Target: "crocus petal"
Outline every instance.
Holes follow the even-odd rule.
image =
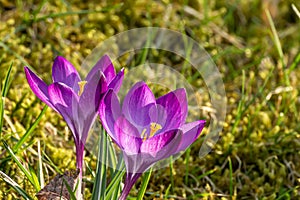
[[[26,76],[28,82],[30,87],[37,97],[49,106],[56,111],[58,110],[54,107],[54,106],[50,101],[48,91],[48,85],[32,72],[28,67],[24,67],[25,72]]]
[[[139,152],[139,150],[142,143],[142,139],[139,136],[138,130],[128,121],[122,116],[118,118],[115,124],[114,129],[117,136],[117,140],[120,147],[127,155],[140,153]]]
[[[151,103],[139,109],[138,114],[135,115],[137,116],[133,116],[133,124],[138,130],[140,134],[146,134],[147,137],[151,136],[150,135],[151,129],[150,127],[152,122],[156,122],[157,116],[157,110],[156,105],[155,103]]]
[[[177,152],[183,151],[184,150],[188,147],[197,139],[205,125],[205,120],[201,120],[193,122],[186,124],[185,124],[179,128],[182,130],[183,134],[182,140],[177,150]]]
[[[79,107],[80,107],[79,111],[81,114],[80,119],[78,123],[80,124],[82,128],[82,132],[80,140],[85,144],[86,139],[88,135],[90,129],[96,118],[98,111],[102,94],[107,91],[107,84],[104,76],[102,72],[98,71],[86,84],[84,87],[83,92],[80,96],[79,99]]]
[[[148,86],[143,82],[138,82],[133,86],[125,97],[123,103],[122,110],[125,117],[132,123],[137,126],[144,126],[148,125],[151,121],[150,117],[148,112],[151,107],[152,106],[145,107],[150,104],[155,104],[155,98],[152,92]]]
[[[78,144],[79,138],[80,138],[79,133],[81,133],[81,131],[78,126],[81,125],[77,122],[81,121],[79,119],[80,116],[78,104],[78,97],[76,93],[74,93],[72,89],[66,85],[62,84],[64,83],[58,83],[56,82],[48,86],[48,91],[51,102],[54,104],[60,114],[62,115],[72,132],[76,143]]]
[[[156,162],[156,158],[151,155],[147,153],[145,153],[133,154],[129,155],[125,152],[123,152],[123,157],[127,173],[132,173],[134,174],[139,173],[143,173]]]
[[[160,151],[167,145],[169,144],[169,142],[173,140],[180,130],[176,129],[175,130],[171,130],[164,133],[159,134],[152,137],[143,142],[143,143],[141,146],[141,153],[147,153],[154,157],[156,157],[156,154]]]
[[[161,160],[165,159],[171,156],[171,155],[175,155],[177,152],[178,147],[182,139],[183,133],[182,131],[178,129],[174,129],[167,132],[173,132],[174,137],[161,149],[156,153],[155,157],[152,158],[152,161],[154,163]],[[148,158],[145,157],[145,154],[144,156],[144,160],[151,160],[150,157],[152,157],[151,153],[150,156],[148,153]],[[146,171],[148,169],[147,167]],[[176,131],[176,135],[175,133]]]
[[[104,56],[100,58],[100,59],[91,70],[87,76],[86,79],[88,82],[90,79],[94,74],[95,73],[100,70],[101,71],[102,71],[105,76],[107,83],[110,83],[116,75],[114,67],[108,55],[104,55]]]
[[[68,86],[62,83],[61,83],[56,82],[48,86],[48,91],[51,101],[54,105],[59,104],[60,104],[66,107],[72,107],[72,105],[77,104],[78,104],[78,95]]]
[[[120,89],[124,76],[124,67],[112,80],[109,84],[108,88],[112,88],[115,92],[118,92]]]
[[[119,196],[119,200],[126,200],[129,193],[132,187],[137,180],[142,174],[140,173],[128,173],[127,172],[126,177],[123,189],[120,198]]]
[[[186,92],[184,88],[182,88],[171,92],[157,99],[156,102],[160,109],[164,108],[167,116],[163,115],[158,115],[158,120],[156,121],[160,124],[166,124],[160,132],[163,132],[172,129],[176,129],[183,125],[186,119],[187,115],[187,110],[188,106]],[[162,112],[161,110],[160,113]]]
[[[58,56],[55,60],[52,69],[52,76],[53,82],[59,82],[63,83],[67,85],[71,88],[76,92],[80,91],[79,90],[79,87],[78,82],[82,81],[81,80],[79,75],[77,71],[71,63],[67,60],[61,56]]]
[[[114,126],[115,122],[121,115],[121,107],[117,96],[112,89],[110,89],[103,98],[103,99],[100,104],[99,109],[99,116],[102,123],[102,124],[107,131],[108,133],[116,143],[119,143],[115,140],[117,140],[117,136],[115,135]]]
[[[160,125],[162,128],[166,126],[169,122],[167,120],[168,115],[167,114],[166,110],[162,105],[156,104],[149,110],[149,115],[151,119],[151,122],[154,122]],[[165,131],[165,129],[161,129],[157,131],[156,134],[158,134],[164,131]]]
[[[93,75],[85,85],[83,91],[84,92],[80,95],[79,104],[83,112],[88,114],[91,113],[95,113],[98,111],[100,103],[101,98],[101,94],[105,93],[107,90],[107,84],[104,76],[102,72],[98,70],[98,72],[93,74]]]
[[[180,143],[182,136],[182,131],[178,129],[174,130],[171,130],[165,133],[166,135],[165,136],[161,136],[157,135],[152,138],[157,137],[159,138],[153,139],[151,138],[147,140],[141,145],[140,152],[139,154],[129,155],[125,153],[123,154],[127,172],[130,173],[143,173],[153,165],[154,163],[167,158],[172,155],[176,154],[176,152],[177,148]],[[160,141],[159,140],[163,141],[158,145],[155,143]]]

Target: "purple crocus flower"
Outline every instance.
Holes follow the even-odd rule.
[[[89,131],[95,120],[96,119],[101,99],[110,87],[114,92],[118,92],[123,78],[124,73],[123,69],[116,75],[114,67],[110,59],[107,55],[104,55],[91,70],[84,81],[82,81],[78,73],[72,64],[63,57],[59,56],[55,59],[52,69],[52,74],[53,84],[48,85],[44,82],[27,67],[24,68],[28,82],[32,90],[36,95],[36,96],[53,109],[62,115],[72,133],[76,147],[76,158],[77,160],[76,165],[80,170],[79,179],[81,185],[84,148]],[[82,187],[78,187],[79,191]]]
[[[138,82],[133,86],[125,97],[121,108],[117,95],[112,89],[107,92],[100,105],[99,112],[100,118],[104,127],[113,140],[122,150],[127,172],[124,188],[120,198],[122,200],[126,199],[129,192],[133,185],[140,176],[144,172],[156,162],[178,153],[184,150],[192,144],[197,138],[205,125],[205,121],[201,120],[185,124],[188,107],[186,93],[185,89],[178,89],[156,99],[147,85],[143,82]]]

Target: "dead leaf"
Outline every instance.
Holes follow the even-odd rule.
[[[76,185],[78,174],[79,176],[79,169],[75,170],[73,170],[64,172],[64,174],[59,174],[54,177],[43,189],[39,191],[36,195],[39,200],[70,200],[70,195],[65,184],[66,183],[69,185],[72,190],[74,190]]]

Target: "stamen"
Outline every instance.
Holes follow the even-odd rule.
[[[141,134],[141,136],[143,139],[144,142],[147,138],[146,131],[146,130],[147,129],[144,129]]]
[[[85,84],[88,82],[86,81],[82,81],[78,82],[78,83],[80,91],[79,89],[78,94],[79,96],[83,93]]]
[[[153,137],[158,130],[162,129],[162,126],[160,124],[156,123],[151,123],[150,126],[150,130],[151,128],[150,133],[150,137]]]
[[[150,123],[150,133],[149,137],[146,133],[147,129],[146,128],[144,129],[143,130],[141,134],[141,138],[143,138],[143,142],[144,141],[149,138],[153,137],[158,130],[162,129],[162,126],[160,124],[156,123],[152,122],[154,123]]]

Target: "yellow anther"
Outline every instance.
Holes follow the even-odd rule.
[[[84,89],[85,84],[86,86],[87,81],[80,81],[79,83],[78,81],[79,89],[78,94],[79,96],[83,93]]]
[[[144,141],[149,138],[153,137],[158,130],[162,129],[162,126],[160,124],[154,123],[150,123],[150,134],[148,138],[148,135],[146,133],[147,129],[146,128],[144,129],[143,130],[141,134],[141,138],[143,138],[143,142]]]
[[[146,130],[147,129],[143,129],[142,133],[141,134],[142,139],[143,137],[143,141],[145,141],[147,139]]]
[[[150,137],[153,137],[158,130],[162,129],[162,126],[160,124],[156,123],[151,123],[150,126]]]

